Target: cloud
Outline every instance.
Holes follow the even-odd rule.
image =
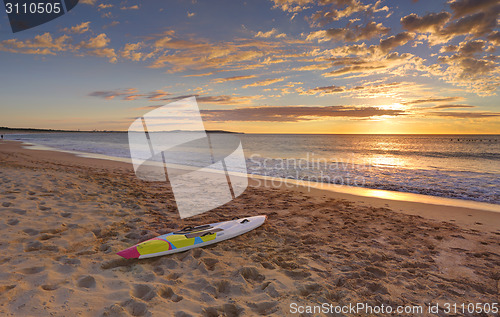
[[[209,76],[214,74],[214,72],[210,72],[206,73],[196,74],[185,75],[182,77],[200,77]]]
[[[111,4],[104,4],[102,3],[98,5],[98,9],[99,11],[105,9],[109,9],[113,7],[115,5]]]
[[[29,39],[22,41],[15,39],[11,39],[5,40],[0,42],[0,51],[4,51],[14,53],[28,54],[43,55],[56,55],[57,51],[58,52],[66,51],[73,48],[70,43],[71,38],[67,35],[63,35],[59,37],[54,39],[50,33],[43,33],[45,34],[35,36],[34,39]]]
[[[121,96],[127,96],[136,93],[138,90],[134,88],[127,88],[125,89],[112,90],[104,91],[96,91],[89,94],[89,96],[98,97],[103,98],[107,100],[111,100]]]
[[[89,39],[87,42],[85,41],[80,42],[79,47],[90,49],[97,49],[106,47],[110,42],[110,40],[105,33],[101,33],[95,37]]]
[[[448,41],[458,35],[471,35],[475,37],[481,36],[486,34],[492,32],[494,28],[498,26],[497,21],[498,15],[500,12],[500,5],[492,8],[486,12],[480,12],[463,17],[456,21],[451,23],[443,28],[438,34],[442,41]]]
[[[320,1],[320,4],[327,4],[331,5],[331,8],[327,10],[320,10],[310,16],[308,19],[311,25],[315,27],[321,27],[338,20],[349,17],[354,14],[360,12],[368,12],[371,6],[370,4],[366,5],[357,0],[329,0],[325,1]]]
[[[258,60],[263,57],[274,56],[279,56],[283,57],[284,50],[277,48],[284,44],[274,41],[273,42],[251,39],[237,39],[231,42],[212,43],[207,40],[202,39],[182,38],[177,36],[174,31],[168,31],[163,34],[155,38],[153,46],[157,49],[162,51],[159,55],[149,67],[154,68],[161,68],[168,67],[170,72],[177,72],[184,71],[188,69],[194,70],[198,70],[210,68],[214,69],[235,70],[241,70],[257,68],[265,66]]]
[[[71,37],[64,35],[54,39],[50,33],[43,33],[45,34],[35,36],[34,39],[29,39],[24,41],[20,41],[15,39],[5,40],[0,42],[0,51],[5,51],[15,53],[29,54],[46,55],[55,55],[59,52],[65,52],[69,51],[78,56],[95,56],[108,58],[110,62],[115,63],[117,62],[117,56],[115,49],[107,47],[110,41],[104,33],[96,36],[86,41],[82,41],[77,45],[75,46],[71,44]]]
[[[134,6],[125,7],[127,6],[123,6],[119,9],[124,10],[138,10],[139,8],[139,6],[137,5],[132,5]]]
[[[200,103],[205,103],[223,105],[246,105],[250,104],[255,100],[259,100],[262,96],[258,95],[250,96],[231,96],[227,95],[205,96],[201,96],[196,94],[194,95],[181,95],[173,97],[163,99],[161,100],[174,101],[182,99],[189,97],[195,96],[197,101]]]
[[[249,79],[257,77],[256,75],[242,75],[240,76],[235,76],[223,78],[218,78],[213,80],[214,83],[222,83],[230,81],[234,81],[241,80]]]
[[[497,27],[497,19],[500,12],[500,5],[494,5],[488,0],[478,1],[470,0],[452,2],[450,5],[454,11],[454,19],[452,19],[452,14],[444,11],[439,13],[430,13],[422,17],[413,13],[402,18],[401,23],[404,28],[410,31],[428,33],[427,39],[431,45],[446,43],[457,36],[464,35],[469,35],[473,37],[479,37],[491,32]],[[465,14],[472,13],[468,15]]]
[[[446,45],[441,47],[439,52],[442,53],[456,52],[458,50],[458,46],[456,45]]]
[[[459,111],[453,112],[454,111],[445,112],[441,111],[439,112],[429,112],[428,115],[436,116],[441,117],[465,118],[485,118],[496,117],[500,117],[500,112],[463,112]]]
[[[148,94],[146,94],[146,98],[151,100],[152,101],[160,100],[172,94],[162,90],[156,90],[152,92],[151,92]]]
[[[292,12],[298,12],[303,10],[307,8],[307,5],[312,4],[314,0],[272,0],[274,3],[274,8],[279,8],[283,10],[283,11]]]
[[[500,46],[500,31],[495,31],[491,33],[487,36],[487,38],[490,42],[492,44],[496,46]]]
[[[284,38],[286,38],[287,35],[284,33],[277,33],[278,31],[274,28],[269,31],[265,32],[260,31],[255,34],[254,37],[257,38],[271,38],[273,37],[277,39]]]
[[[462,97],[457,96],[454,96],[450,97],[431,97],[424,99],[419,99],[408,101],[401,104],[403,104],[407,105],[424,104],[435,103],[446,102],[450,102],[459,101],[465,99]]]
[[[205,121],[239,121],[262,122],[292,122],[316,120],[344,117],[361,118],[366,118],[376,116],[396,116],[405,115],[405,112],[401,110],[385,109],[381,109],[377,107],[332,106],[265,106],[261,107],[250,107],[222,110],[202,110],[201,112]]]
[[[499,4],[497,0],[459,0],[450,2],[450,7],[454,13],[454,17],[458,18],[470,14],[474,13],[478,11],[485,11]]]
[[[146,45],[142,42],[137,42],[139,43],[126,43],[124,47],[120,53],[120,56],[127,59],[134,61],[138,61],[145,60],[152,57],[154,54],[154,52],[147,54],[144,53],[139,51],[141,49]]]
[[[261,96],[236,96],[221,95],[217,96],[201,96],[197,97],[197,101],[201,103],[209,103],[223,105],[238,105],[251,104],[253,100],[256,100],[261,98]]]
[[[500,73],[496,60],[492,60],[487,58],[477,58],[471,55],[478,52],[482,49],[484,43],[481,41],[475,41],[469,45],[468,43],[460,45],[457,53],[451,56],[439,56],[438,61],[445,67],[440,69],[431,67],[430,71],[433,75],[441,77],[442,79],[455,85],[465,87],[481,96],[494,95],[500,84]]]
[[[420,84],[409,82],[402,82],[380,83],[374,82],[376,83],[366,83],[349,87],[333,85],[313,88],[312,89],[304,90],[300,87],[295,90],[302,95],[313,95],[318,94],[321,96],[332,94],[340,94],[354,98],[361,98],[366,99],[370,98],[374,99],[379,98],[399,98],[403,95],[408,94],[410,87],[416,92],[419,92]]]
[[[267,86],[275,83],[280,82],[286,79],[286,77],[282,77],[280,78],[268,79],[255,82],[251,84],[244,85],[242,88],[255,87],[263,86]]]
[[[482,52],[485,47],[486,41],[482,40],[475,40],[473,41],[467,41],[461,42],[458,48],[458,52],[461,54],[465,56],[469,56],[478,53]]]
[[[110,63],[116,63],[117,61],[117,55],[114,48],[101,48],[100,49],[96,49],[87,51],[84,55],[100,57],[104,57],[108,58]]]
[[[111,63],[117,63],[117,55],[114,48],[107,47],[110,42],[110,40],[105,33],[102,33],[86,41],[81,41],[76,48],[77,50],[86,49],[78,53],[78,54],[82,56],[86,55],[89,56],[104,57],[108,58]]]
[[[445,105],[439,105],[431,107],[431,109],[443,109],[460,108],[473,108],[476,106],[467,105],[463,105],[459,104],[453,105],[454,104],[448,105],[449,104]]]
[[[315,64],[297,67],[292,70],[296,71],[307,71],[324,70],[332,67],[331,63],[323,63],[321,64]]]
[[[398,67],[415,67],[421,65],[422,61],[420,58],[408,53],[401,54],[394,52],[380,58],[372,57],[366,59],[360,58],[341,58],[334,60],[333,64],[334,66],[341,65],[347,65],[335,70],[323,74],[324,77],[335,77],[347,75],[356,76],[365,76],[376,73],[380,74],[390,70],[395,74],[394,69]]]
[[[273,35],[278,31],[274,28],[269,31],[265,32],[260,31],[253,37],[268,38],[269,38],[273,36]]]
[[[112,100],[121,97],[122,100],[130,101],[140,99],[149,99],[150,101],[167,100],[166,97],[170,96],[171,94],[165,91],[161,90],[157,90],[147,93],[139,93],[138,89],[134,88],[127,88],[123,89],[112,90],[100,91],[96,91],[89,94],[89,96],[103,98],[107,100]]]
[[[391,36],[385,39],[381,40],[379,46],[381,51],[386,53],[399,46],[406,44],[406,43],[414,38],[414,34],[412,33],[407,32],[403,32],[393,36]]]
[[[104,57],[108,58],[110,63],[116,63],[118,60],[116,52],[114,48],[109,48],[108,45],[111,41],[104,32],[86,41],[81,41],[76,48],[78,50],[85,49],[77,53],[77,55],[86,56],[91,56]]]
[[[196,94],[192,95],[182,95],[174,96],[170,93],[162,90],[157,90],[145,93],[139,93],[138,89],[132,88],[126,88],[124,89],[108,90],[92,92],[88,95],[109,100],[120,98],[122,100],[129,101],[141,99],[145,99],[151,101],[174,101],[194,96],[196,97],[199,103],[205,103],[223,105],[246,105],[250,104],[255,100],[259,99],[263,96],[257,95],[251,96],[221,95],[209,96],[205,95],[201,96]]]
[[[345,87],[341,87],[333,85],[329,86],[317,87],[315,88],[309,89],[305,91],[299,88],[298,90],[301,95],[316,95],[314,94],[324,95],[340,93],[345,92]]]
[[[448,22],[451,17],[451,13],[443,11],[439,13],[430,13],[420,18],[417,14],[413,13],[407,16],[403,17],[400,21],[403,27],[404,28],[410,31],[420,32],[424,33],[429,32],[437,32]]]
[[[360,26],[341,28],[333,28],[326,30],[321,30],[310,33],[305,40],[317,40],[318,42],[331,41],[335,41],[356,42],[362,40],[369,40],[375,37],[378,37],[389,32],[389,28],[383,26],[382,23],[377,23],[372,21],[361,27]]]
[[[77,34],[82,34],[90,30],[89,26],[91,22],[84,22],[80,24],[70,28],[64,28],[63,31],[68,33]]]

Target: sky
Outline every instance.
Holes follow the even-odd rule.
[[[4,10],[0,15],[0,126],[84,130],[126,130],[135,119],[158,107],[189,96],[196,96],[206,129],[228,130],[249,133],[339,133],[498,134],[500,130],[498,47],[500,43],[499,21],[500,5],[496,0],[401,0],[397,1],[333,0],[229,0],[117,1],[81,0],[74,9],[53,21],[22,32],[12,33]]]

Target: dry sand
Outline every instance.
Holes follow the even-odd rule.
[[[0,276],[0,315],[5,316],[254,316],[262,315],[290,316],[290,304],[311,305],[326,303],[345,305],[365,302],[374,305],[425,305],[429,303],[491,303],[500,301],[500,228],[495,226],[500,214],[484,213],[481,219],[490,223],[478,224],[473,210],[456,208],[454,222],[426,218],[403,213],[426,214],[434,205],[373,200],[330,193],[279,188],[249,187],[245,193],[230,203],[200,216],[180,220],[173,204],[173,197],[166,184],[138,181],[130,164],[77,157],[64,153],[21,149],[18,142],[0,142]],[[261,227],[242,236],[210,246],[168,256],[142,260],[124,260],[114,253],[141,241],[192,224],[200,224],[259,214],[268,215],[268,221]]]

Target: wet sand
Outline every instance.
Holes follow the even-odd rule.
[[[500,301],[500,214],[472,209],[364,197],[321,190],[308,191],[304,188],[251,186],[237,199],[208,213],[182,220],[178,217],[170,189],[166,183],[139,181],[130,164],[105,160],[82,158],[66,153],[22,149],[19,143],[2,141],[0,145],[0,229],[3,233],[0,237],[0,314],[6,316],[254,316],[262,315],[290,316],[290,303],[305,305],[367,303],[371,305],[424,305],[431,303],[491,303]],[[210,246],[168,256],[142,260],[124,260],[114,253],[139,242],[193,224],[201,224],[260,214],[268,215],[268,221],[256,230],[236,238]],[[254,179],[250,183],[255,186],[259,181]]]

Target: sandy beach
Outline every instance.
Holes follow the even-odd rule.
[[[426,315],[452,316],[444,311],[445,304],[496,303],[500,302],[500,213],[464,208],[364,197],[322,190],[260,186],[253,180],[245,193],[231,202],[208,213],[182,220],[174,207],[173,195],[165,183],[140,181],[135,176],[132,166],[126,163],[78,157],[67,153],[23,149],[19,142],[0,141],[0,229],[3,233],[0,237],[0,315],[5,316],[248,316],[294,316],[290,306],[331,304],[335,306],[363,303],[396,307],[406,305],[422,306]],[[114,253],[139,242],[189,225],[209,223],[254,215],[268,215],[267,223],[249,233],[211,246],[168,256],[142,260],[125,260]],[[348,313],[305,313],[301,316],[366,316],[366,312]],[[425,312],[429,304],[440,304],[438,313]],[[453,315],[478,315],[460,311]]]

